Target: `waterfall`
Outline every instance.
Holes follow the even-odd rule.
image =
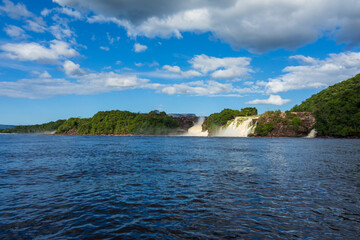
[[[313,128],[310,132],[305,138],[315,138],[317,133],[318,132],[314,129]]]
[[[204,123],[205,119],[204,117],[200,117],[193,127],[189,128],[188,131],[184,136],[201,136],[205,137],[208,136],[208,131],[202,131],[202,124]]]
[[[253,119],[257,119],[259,117],[257,116],[250,116],[246,117],[236,117],[235,119],[228,121],[227,125],[223,127],[221,127],[219,131],[215,136],[226,137],[246,137],[250,134],[253,134],[255,131],[256,124],[253,124]]]

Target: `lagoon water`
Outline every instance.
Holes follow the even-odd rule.
[[[280,239],[357,239],[360,234],[360,139],[238,138],[154,137],[71,136],[17,135],[0,135],[0,236],[4,239],[79,239],[108,238],[131,239],[135,238],[162,239],[217,239],[221,238]]]

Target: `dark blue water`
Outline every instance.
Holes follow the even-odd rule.
[[[265,238],[272,239],[357,239],[360,234],[360,140],[337,139],[205,138],[162,137],[59,136],[23,135],[0,135],[0,238],[9,239],[78,239],[111,238],[130,239],[134,238],[173,239]]]

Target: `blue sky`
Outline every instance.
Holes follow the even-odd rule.
[[[156,109],[170,113],[194,113],[198,115],[208,115],[226,108],[238,109],[251,106],[257,107],[260,113],[269,110],[287,110],[314,94],[329,86],[360,73],[360,54],[359,50],[360,34],[360,2],[355,0],[341,1],[335,0],[331,1],[313,0],[310,5],[308,1],[258,0],[188,0],[180,1],[150,0],[67,0],[21,1],[1,0],[0,10],[0,124],[34,124],[72,117],[90,117],[98,111],[118,109],[136,112],[147,112]]]

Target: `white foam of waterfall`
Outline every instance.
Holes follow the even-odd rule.
[[[313,128],[310,132],[305,138],[315,138],[317,134],[317,131],[314,129]]]
[[[253,134],[255,130],[256,124],[253,123],[253,120],[258,118],[258,116],[249,116],[247,117],[236,117],[235,119],[228,121],[227,125],[223,127],[221,127],[219,131],[215,136],[226,137],[248,137],[249,134]]]
[[[189,128],[188,131],[184,136],[200,136],[204,137],[208,136],[208,131],[202,131],[202,124],[204,123],[205,119],[204,117],[200,117],[193,127]]]

